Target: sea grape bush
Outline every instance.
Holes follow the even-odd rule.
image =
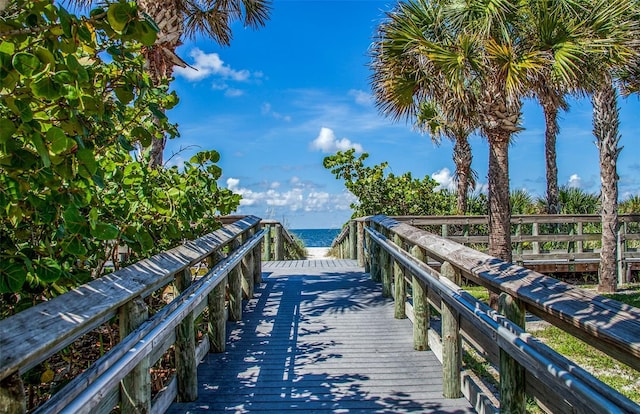
[[[411,173],[405,173],[399,176],[387,172],[388,163],[384,162],[373,167],[365,166],[364,162],[369,157],[366,152],[356,158],[354,149],[350,149],[324,158],[323,165],[333,173],[337,179],[344,179],[345,186],[358,200],[350,206],[354,210],[353,217],[359,217],[376,214],[395,215],[440,215],[447,214],[454,209],[456,204],[455,195],[445,190],[441,191],[435,190],[439,183],[427,176],[421,179],[413,178]]]
[[[239,196],[217,186],[221,171],[217,164],[220,155],[214,151],[200,152],[181,168],[151,169],[147,167],[147,155],[136,150],[149,146],[152,138],[166,135],[172,138],[178,136],[177,128],[164,113],[177,104],[179,98],[164,85],[155,88],[145,71],[141,48],[154,42],[157,30],[155,24],[140,14],[135,3],[122,1],[104,4],[84,16],[76,16],[51,0],[15,0],[0,10],[0,288],[6,302],[16,303],[34,295],[49,296],[101,274],[118,244],[126,244],[136,257],[164,250],[187,238],[192,238],[217,227],[216,215],[231,213],[239,204]]]

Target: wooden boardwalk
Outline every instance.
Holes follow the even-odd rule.
[[[463,399],[446,399],[442,398],[441,365],[432,353],[413,351],[411,322],[393,319],[393,302],[381,296],[380,289],[353,260],[305,260],[299,261],[263,263],[263,283],[256,291],[255,298],[245,303],[243,321],[228,323],[227,351],[222,354],[208,354],[198,370],[199,400],[191,403],[173,403],[168,412],[173,414],[213,412],[336,413],[358,412],[373,413],[474,413],[469,403]]]

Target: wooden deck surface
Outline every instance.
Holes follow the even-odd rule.
[[[441,365],[432,353],[413,351],[411,322],[393,319],[393,301],[381,297],[380,288],[351,260],[306,260],[308,261],[263,262],[263,283],[256,291],[255,298],[245,303],[243,322],[228,322],[227,352],[220,354],[208,354],[198,370],[199,382],[199,400],[191,403],[173,403],[168,412],[173,414],[213,412],[334,413],[360,412],[371,413],[474,413],[469,403],[463,399],[450,400],[442,398]]]

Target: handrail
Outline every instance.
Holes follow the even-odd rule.
[[[494,338],[502,349],[506,351],[523,366],[539,375],[540,380],[550,382],[570,393],[566,395],[570,401],[590,404],[603,412],[615,412],[620,408],[631,411],[636,410],[640,407],[624,396],[596,379],[588,373],[544,344],[527,334],[524,330],[446,279],[441,279],[439,274],[434,270],[402,250],[377,231],[366,228],[373,241],[384,247],[386,251],[406,269],[419,278],[443,300],[449,304],[459,312],[459,316],[466,319],[486,334]],[[608,393],[612,401],[601,396]]]
[[[417,246],[430,258],[452,266],[469,279],[494,291],[507,293],[532,313],[585,340],[617,359],[636,369],[640,367],[640,310],[581,290],[516,265],[509,264],[446,239],[384,216],[375,216],[364,219],[372,278],[378,278],[385,259],[381,251],[392,256],[395,262],[428,285],[448,306],[452,306],[459,313],[464,334],[476,344],[482,343],[486,349],[478,349],[486,356],[495,356],[497,352],[488,349],[496,345],[511,356],[528,371],[527,380],[537,384],[532,391],[536,397],[544,397],[543,393],[555,395],[560,402],[564,400],[587,411],[610,412],[609,402],[615,404],[621,412],[639,412],[639,406],[597,380],[574,364],[534,339],[512,323],[499,316],[456,286],[452,287],[440,279],[440,274],[426,264],[412,257],[403,250],[409,246]],[[554,383],[572,393],[554,391]],[[383,292],[389,292],[391,282],[387,277],[388,286],[383,286]],[[575,395],[580,395],[589,401],[576,400]],[[387,239],[392,235],[397,239],[393,244]],[[600,315],[609,315],[606,322]],[[495,327],[487,318],[500,325]],[[403,295],[404,288],[395,291]],[[474,337],[481,334],[485,340]],[[549,387],[544,381],[552,381]],[[598,396],[590,395],[597,391]],[[386,237],[381,232],[389,233]]]
[[[168,306],[156,314],[101,358],[110,363],[103,363],[100,369],[84,373],[75,380],[73,384],[82,384],[82,388],[77,387],[73,388],[74,394],[65,394],[66,400],[64,406],[60,407],[60,401],[54,397],[38,409],[35,413],[90,413],[105,396],[107,390],[117,387],[119,382],[145,357],[153,351],[154,344],[162,343],[170,333],[190,313],[205,299],[210,292],[224,280],[235,267],[239,265],[245,255],[253,249],[262,240],[265,230],[261,230],[231,255],[218,264],[205,275],[181,294]]]
[[[206,260],[212,265],[219,261],[218,257],[224,257],[223,248],[229,247],[228,259],[215,268],[226,275],[231,269],[234,276],[228,279],[234,315],[240,314],[241,296],[252,297],[254,284],[260,281],[260,243],[264,234],[260,229],[260,218],[247,216],[238,219],[220,229],[198,239],[139,262],[81,286],[71,291],[0,321],[0,380],[19,380],[20,375],[72,343],[79,337],[101,325],[119,312],[122,318],[127,316],[122,310],[134,301],[144,297],[172,282],[179,276],[181,280],[191,279],[191,266]],[[79,383],[83,387],[94,380],[103,370],[108,369],[119,357],[116,352],[123,352],[122,346],[115,347],[121,351],[114,351],[87,371]],[[192,289],[185,285],[183,295],[160,311],[159,316],[181,308],[179,304],[189,300],[188,294],[204,283],[203,279],[194,283]],[[156,322],[147,322],[123,341],[139,340],[143,334],[154,327]],[[166,341],[154,340],[151,345],[155,357],[159,358],[169,345]],[[11,398],[25,398],[13,394]],[[201,302],[198,314],[204,308]]]
[[[598,229],[602,218],[598,215],[555,215],[539,214],[537,215],[512,215],[511,220],[513,253],[513,262],[545,273],[562,272],[596,272],[599,259],[601,234]],[[400,222],[424,229],[464,245],[470,246],[483,251],[488,247],[488,216],[458,216],[400,216],[392,218]],[[631,270],[640,269],[640,214],[619,214],[620,228],[618,232],[618,283],[630,282]],[[345,226],[343,231],[334,241],[331,247],[336,246],[343,257],[356,258],[351,247],[353,237],[349,231],[350,226]],[[358,224],[368,218],[364,217],[355,220]]]
[[[265,236],[265,240],[263,252],[263,259],[267,261],[276,260],[276,261],[285,260],[297,260],[302,259],[306,256],[304,250],[296,241],[296,240],[281,223],[275,220],[262,220],[261,225],[268,230]]]

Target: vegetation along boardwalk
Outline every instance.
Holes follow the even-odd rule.
[[[412,326],[408,319],[394,319],[394,305],[391,299],[382,297],[379,284],[374,283],[355,260],[305,260],[307,261],[263,262],[263,283],[256,290],[254,298],[245,303],[243,321],[228,324],[228,340],[225,354],[207,354],[198,371],[199,392],[197,401],[189,403],[173,403],[168,412],[172,414],[221,411],[242,412],[385,412],[389,413],[416,412],[465,413],[474,411],[465,399],[445,399],[442,395],[442,367],[431,351],[413,351]]]

